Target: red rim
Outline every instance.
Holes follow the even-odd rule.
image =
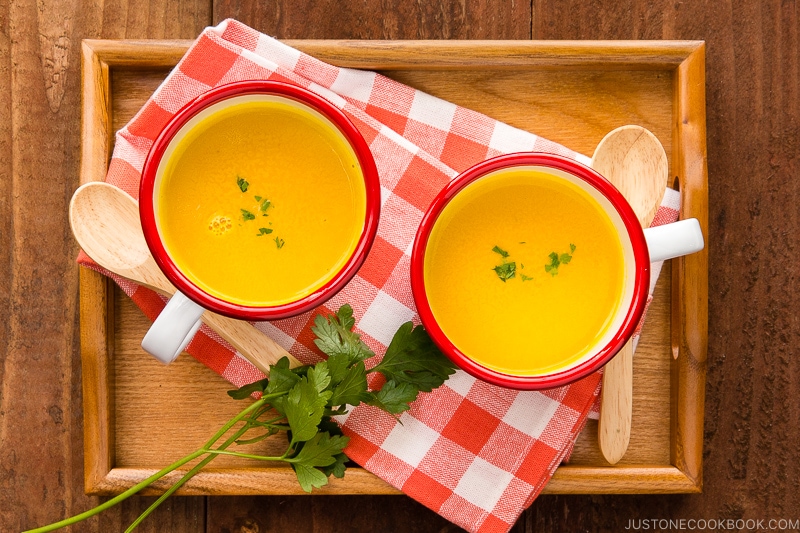
[[[376,235],[380,212],[380,186],[377,168],[368,146],[357,128],[341,110],[325,99],[303,88],[281,82],[254,80],[226,84],[203,94],[182,108],[170,121],[156,139],[145,160],[140,188],[140,215],[145,239],[157,264],[172,283],[189,298],[205,308],[230,317],[251,320],[269,320],[290,317],[312,309],[325,302],[343,288],[364,262]],[[204,109],[223,100],[250,94],[272,94],[295,100],[319,112],[335,124],[350,143],[356,154],[362,169],[365,184],[366,200],[366,210],[363,230],[354,252],[344,266],[331,280],[311,294],[297,301],[274,306],[248,306],[232,303],[209,294],[197,286],[180,271],[169,256],[157,231],[154,209],[154,187],[158,166],[170,142],[178,132],[191,118]]]
[[[411,280],[413,297],[423,325],[439,348],[458,366],[479,379],[504,387],[523,390],[542,390],[566,385],[586,376],[602,367],[620,350],[632,335],[643,313],[648,295],[650,269],[649,256],[643,232],[632,209],[618,190],[597,172],[571,159],[544,153],[516,153],[496,157],[480,163],[463,172],[438,194],[424,216],[416,235],[411,257]],[[608,199],[622,219],[632,245],[635,261],[635,273],[632,300],[621,326],[609,343],[588,359],[573,367],[556,373],[536,376],[518,376],[502,373],[478,364],[458,349],[448,338],[435,320],[425,292],[424,275],[424,255],[430,233],[439,215],[452,198],[467,185],[479,178],[494,171],[517,166],[544,166],[564,171],[586,182]]]

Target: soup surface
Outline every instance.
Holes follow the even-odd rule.
[[[431,232],[424,260],[425,288],[433,314],[445,334],[461,352],[485,367],[511,375],[539,375],[564,369],[584,357],[607,331],[621,300],[624,280],[623,251],[613,224],[594,199],[580,187],[543,171],[531,169],[513,169],[490,174],[468,185],[445,206]]]
[[[355,249],[363,229],[366,206],[364,182],[356,154],[334,125],[312,110],[272,97],[240,98],[198,119],[167,155],[156,194],[157,221],[162,239],[173,261],[193,283],[210,294],[233,303],[251,306],[272,306],[298,300],[324,285],[343,267]]]

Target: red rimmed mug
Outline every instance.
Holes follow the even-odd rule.
[[[643,230],[629,204],[614,186],[594,170],[571,159],[545,153],[516,153],[496,157],[480,163],[462,173],[438,194],[425,214],[416,235],[411,257],[411,281],[414,300],[423,325],[441,350],[462,369],[482,380],[504,387],[522,390],[542,390],[569,384],[601,368],[620,350],[633,334],[645,309],[650,281],[650,263],[685,255],[701,250],[705,244],[698,221],[690,219]],[[470,267],[469,271],[453,270],[455,265],[438,259],[435,251],[444,235],[459,238],[456,248],[477,241],[477,237],[462,238],[448,228],[461,209],[467,218],[480,219],[480,225],[490,228],[503,223],[501,216],[493,214],[507,208],[498,204],[497,210],[479,211],[473,200],[494,201],[480,192],[494,186],[508,186],[506,182],[513,173],[516,185],[545,175],[558,189],[559,183],[578,191],[610,226],[621,247],[621,272],[617,271],[618,281],[611,280],[619,290],[604,320],[602,328],[588,332],[590,340],[580,351],[564,355],[563,364],[543,366],[541,371],[509,370],[509,365],[494,365],[490,348],[475,348],[488,344],[472,343],[468,339],[481,325],[481,317],[501,311],[479,299],[494,292],[480,292],[476,279],[484,284],[495,283],[491,291],[514,290],[524,286],[523,272],[549,280],[546,259],[541,259],[545,267],[538,270],[509,270],[492,272],[491,264]],[[435,286],[445,278],[451,294],[476,292],[479,302],[471,305],[449,301],[443,304]],[[490,254],[491,242],[480,241],[481,252],[508,266],[508,251],[499,247]],[[544,357],[537,349],[535,338],[530,338],[530,347],[517,356],[523,361],[535,361]],[[499,328],[494,334],[525,336],[526,331]],[[502,214],[517,219],[526,217],[525,211],[517,209],[513,214]],[[540,306],[548,303],[523,300],[522,305]],[[460,322],[457,328],[452,318],[457,314]],[[463,233],[465,226],[453,225]],[[561,270],[571,268],[565,262]],[[446,255],[449,259],[462,256]]]
[[[368,145],[355,126],[343,112],[331,102],[304,88],[280,82],[255,80],[227,84],[204,93],[182,108],[161,131],[150,150],[144,164],[140,189],[140,216],[145,239],[157,264],[177,290],[142,341],[142,347],[162,362],[169,363],[183,351],[200,326],[200,318],[205,309],[233,318],[251,321],[282,319],[302,313],[321,305],[339,291],[355,274],[365,260],[376,234],[380,211],[380,185],[376,166]],[[336,265],[331,265],[323,283],[309,286],[308,290],[287,301],[252,304],[225,297],[192,278],[179,263],[163,235],[159,214],[162,179],[182,140],[217,120],[247,111],[236,106],[249,105],[254,102],[280,105],[311,120],[326,132],[341,139],[355,165],[360,167],[365,203],[353,208],[359,210],[355,216],[360,220],[363,207],[363,222],[354,249]],[[237,275],[237,265],[232,262],[229,267],[232,276]],[[309,197],[315,196],[315,190],[307,190]],[[218,257],[217,261],[225,261],[226,257]]]

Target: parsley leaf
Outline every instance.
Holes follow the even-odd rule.
[[[545,265],[545,271],[549,273],[553,276],[557,275],[558,273],[559,266],[563,264],[565,265],[570,263],[573,257],[572,255],[577,247],[573,244],[570,244],[570,252],[559,254],[556,252],[549,253],[550,262]]]
[[[256,236],[260,237],[261,236],[269,234],[273,232],[273,230],[268,228],[261,227],[260,229],[259,227],[259,232]]]
[[[355,324],[352,308],[346,303],[333,315],[326,317],[318,315],[311,330],[317,337],[314,341],[315,345],[324,353],[332,358],[341,355],[345,356],[345,362],[335,364],[349,366],[358,361],[362,361],[376,355],[369,347],[360,340],[360,336],[352,331]],[[338,375],[338,365],[337,370],[331,369],[332,374]],[[332,365],[329,357],[329,365]]]
[[[286,359],[286,367],[280,367],[273,365],[270,370],[270,376],[268,384],[263,392],[268,395],[280,395],[271,402],[272,406],[280,413],[285,415],[285,396],[301,379],[294,368],[292,371],[288,367],[288,358],[282,358],[279,364]]]
[[[553,276],[557,275],[560,262],[558,254],[555,252],[549,253],[550,263],[545,265],[545,271],[549,273]]]
[[[498,246],[494,246],[492,251],[502,256],[502,263],[493,268],[499,279],[505,283],[507,280],[515,277],[516,267],[516,262],[508,262],[509,253]]]
[[[342,460],[339,457],[349,441],[347,436],[331,436],[326,432],[320,432],[306,442],[295,456],[290,459],[290,463],[296,474],[299,482],[304,491],[311,492],[312,488],[324,486],[327,482],[327,474],[316,467],[325,467],[333,465]]]
[[[340,381],[336,384],[330,399],[330,404],[336,406],[351,405],[356,406],[369,400],[371,396],[367,391],[367,385],[365,365],[363,361],[358,361],[352,366],[346,369]]]
[[[509,253],[498,246],[494,246],[492,249],[493,252],[497,253],[503,257],[503,258],[507,258],[509,255]]]
[[[410,403],[416,400],[419,391],[416,387],[409,383],[398,383],[394,381],[388,381],[383,386],[374,396],[369,403],[382,409],[391,414],[399,414],[410,409]]]
[[[387,381],[394,381],[398,383],[410,383],[422,391],[429,392],[440,385],[451,375],[455,372],[455,366],[449,359],[442,354],[428,335],[423,326],[413,326],[412,322],[405,322],[398,330],[392,340],[381,362],[368,372],[379,372],[384,375]]]
[[[262,213],[266,211],[270,206],[271,204],[270,200],[266,199],[261,200],[260,197],[257,197],[257,201],[261,202],[260,203],[259,209]]]
[[[249,211],[245,209],[240,209],[241,213],[242,213],[242,217],[244,221],[254,220],[255,219],[255,215]]]
[[[516,262],[507,262],[509,263],[504,263],[493,268],[497,275],[500,280],[504,282],[515,277],[516,267]]]
[[[313,488],[319,488],[326,485],[328,482],[328,477],[320,470],[302,463],[291,463],[291,466],[295,473],[298,481],[302,489],[306,492],[312,492]]]
[[[278,237],[275,237],[274,240],[278,249],[280,249],[284,246],[285,242],[284,240]]]
[[[521,278],[522,282],[523,282],[535,279],[532,277],[530,277],[524,274],[521,274]]]
[[[325,466],[320,468],[324,475],[328,476],[332,475],[337,478],[343,478],[347,467],[346,462],[348,461],[348,457],[344,453],[340,453],[334,456],[335,462],[330,465]]]
[[[307,377],[303,377],[292,387],[283,403],[283,409],[292,432],[291,443],[303,442],[313,438],[318,432],[317,425],[321,422],[326,404],[332,393],[329,391],[319,392],[313,383],[310,383]]]
[[[237,176],[237,184],[241,192],[247,192],[249,185],[249,184],[246,179],[243,178],[239,176]]]
[[[260,380],[244,386],[238,389],[226,391],[231,398],[239,400],[248,398],[255,392],[263,393],[270,380],[265,378],[265,379]]]
[[[322,393],[331,384],[331,378],[328,369],[328,365],[326,361],[321,361],[309,369],[306,375],[309,382],[318,392]]]

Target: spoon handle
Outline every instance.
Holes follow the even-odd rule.
[[[632,366],[633,348],[631,340],[607,363],[604,369],[599,424],[598,429],[599,443],[602,454],[610,464],[615,464],[622,458],[626,451],[630,440],[632,409]]]
[[[280,358],[285,357],[289,359],[291,367],[301,366],[300,362],[268,336],[262,333],[246,322],[226,317],[207,310],[202,316],[202,320],[235,348],[249,361],[266,374],[269,374],[269,366],[276,363]]]
[[[591,166],[618,188],[632,207],[643,228],[649,227],[658,209],[668,181],[669,171],[668,159],[662,145],[653,133],[640,126],[628,125],[612,130],[601,140],[594,152]],[[630,440],[632,413],[632,343],[628,342],[616,356],[604,367],[598,440],[601,451],[608,462],[615,465],[626,452]]]

